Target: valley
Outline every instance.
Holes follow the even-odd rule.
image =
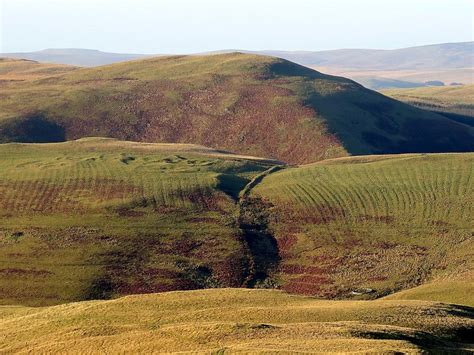
[[[2,304],[49,305],[66,302],[172,290],[221,287],[277,288],[293,293],[329,298],[373,299],[430,282],[453,282],[452,303],[464,297],[463,304],[473,305],[467,280],[472,280],[472,223],[474,154],[426,154],[340,158],[296,167],[289,167],[278,161],[241,156],[193,145],[135,143],[99,138],[88,138],[65,143],[1,145],[2,157],[0,178],[1,258],[1,288],[0,299]]]
[[[443,71],[468,73],[473,68],[465,68],[472,42],[388,50],[348,50],[313,52],[269,51],[264,53],[223,51],[195,55],[149,56],[68,49],[30,53],[32,59],[0,58],[0,353],[213,353],[467,353],[474,352],[474,138],[472,85],[462,85],[373,91],[352,80],[315,71],[308,66],[335,66],[352,61],[352,70],[382,75],[388,65],[394,68],[389,79],[397,82],[397,74],[438,75]]]

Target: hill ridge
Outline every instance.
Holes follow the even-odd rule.
[[[82,68],[58,75],[26,81],[3,83],[4,91],[10,99],[0,102],[0,142],[17,141],[58,141],[96,135],[147,142],[194,143],[247,155],[262,156],[290,163],[305,163],[335,157],[349,155],[414,152],[474,151],[474,132],[472,128],[439,115],[414,108],[369,90],[350,80],[340,77],[329,76],[283,59],[254,55],[235,53],[209,56],[180,56],[153,58],[93,68]]]

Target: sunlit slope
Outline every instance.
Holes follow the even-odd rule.
[[[67,304],[53,307],[31,308],[4,306],[0,308],[0,352],[23,352],[116,353],[150,353],[188,351],[221,353],[228,352],[296,352],[385,352],[400,351],[414,353],[426,351],[472,350],[472,345],[466,344],[469,340],[469,333],[474,326],[472,309],[430,302],[414,301],[324,301],[298,296],[291,296],[277,291],[265,290],[223,289],[163,293],[158,294],[130,296],[110,301],[93,301]]]
[[[5,87],[8,83],[13,84],[17,82],[30,81],[38,79],[67,73],[77,69],[77,67],[59,64],[54,64],[40,63],[35,61],[22,59],[0,58],[0,86]]]
[[[474,278],[472,274],[472,262],[470,268],[471,272],[470,275],[459,275],[460,277],[455,276],[450,279],[437,279],[431,282],[409,289],[401,291],[385,297],[385,299],[394,300],[430,300],[465,305],[474,306]]]
[[[464,120],[474,126],[474,85],[461,85],[459,86],[448,86],[410,89],[388,90],[383,91],[383,93],[398,100],[405,102],[424,109],[442,112],[452,113],[467,116]],[[467,117],[471,117],[468,122]]]
[[[147,144],[92,138],[67,143],[45,144],[7,144],[0,147],[0,303],[5,304],[44,305],[91,299],[106,299],[128,294],[219,287],[242,287],[281,288],[289,292],[332,298],[373,298],[425,284],[427,288],[407,292],[405,297],[473,305],[472,296],[466,296],[473,273],[473,184],[474,154],[428,154],[342,158],[298,167],[283,167],[276,161],[235,155],[199,146],[183,144]],[[448,290],[443,284],[457,286]]]
[[[351,155],[411,152],[447,152],[474,151],[474,129],[436,114],[424,111],[388,98],[347,79],[323,74],[279,58],[237,53],[217,55],[160,57],[76,70],[69,73],[22,82],[3,82],[0,105],[0,142],[52,142],[91,136],[105,136],[128,140],[151,142],[193,143],[250,155],[269,157],[292,163],[309,163],[325,159]]]
[[[199,146],[187,145],[143,144],[103,139],[87,139],[73,142],[41,145],[29,144],[7,144],[0,147],[0,304],[53,304],[75,300],[108,298],[123,294],[154,292],[168,290],[225,286],[240,286],[247,275],[248,255],[235,222],[236,206],[234,200],[240,189],[255,175],[275,162],[223,153]]]
[[[376,297],[430,281],[443,280],[457,280],[466,285],[472,281],[474,242],[472,237],[474,230],[474,154],[415,155],[381,156],[344,158],[287,169],[268,175],[250,194],[273,214],[267,226],[276,240],[281,260],[275,277],[285,290],[313,295],[344,297]],[[446,295],[438,300],[474,305],[472,297],[463,297],[465,290],[457,292],[446,289]]]

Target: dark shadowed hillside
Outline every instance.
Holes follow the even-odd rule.
[[[35,141],[24,137],[33,124],[55,128],[51,141],[58,141],[59,133],[69,140],[93,135],[148,142],[196,143],[247,154],[276,158],[291,163],[303,163],[341,156],[381,153],[474,151],[474,129],[439,115],[415,108],[366,89],[354,82],[340,77],[329,76],[282,59],[246,54],[233,53],[210,56],[179,56],[154,58],[94,68],[80,69],[65,74],[20,81],[3,81],[0,108],[0,141]],[[40,141],[47,141],[43,134]]]

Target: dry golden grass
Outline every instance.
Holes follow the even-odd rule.
[[[472,310],[432,302],[414,301],[324,301],[306,297],[295,296],[271,290],[225,289],[187,291],[131,296],[108,301],[90,301],[43,308],[9,307],[0,307],[0,352],[32,353],[147,353],[170,352],[222,353],[277,352],[382,352],[401,351],[412,353],[429,350],[467,349],[470,345],[458,342],[466,339],[465,332],[474,326]]]
[[[383,90],[384,94],[393,98],[413,105],[422,108],[435,111],[451,113],[455,113],[471,117],[474,116],[474,85],[465,85],[461,86],[453,86],[431,87],[408,89],[401,89]]]
[[[0,81],[27,81],[39,79],[41,78],[54,76],[59,74],[63,74],[78,69],[77,67],[65,65],[57,64],[39,63],[35,61],[29,60],[5,58],[0,58]]]

